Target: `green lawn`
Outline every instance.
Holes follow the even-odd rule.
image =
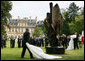
[[[22,48],[18,48],[17,46],[17,42],[14,44],[16,45],[15,48],[10,48],[10,45],[8,40],[7,42],[7,47],[3,49],[1,47],[1,60],[31,60],[29,54],[27,50],[24,57],[25,58],[21,58],[21,56]],[[74,50],[65,50],[65,54],[59,55],[55,54],[55,56],[62,56],[64,58],[58,59],[53,59],[56,60],[84,60],[84,45],[82,48]],[[45,53],[45,48],[43,47],[41,47],[43,50]],[[38,60],[40,59],[34,58],[34,60]]]

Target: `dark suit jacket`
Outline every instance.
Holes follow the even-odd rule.
[[[30,43],[30,39],[29,41],[30,37],[30,33],[29,32],[25,32],[23,35],[23,37],[22,46],[26,46],[26,42]]]
[[[74,43],[77,43],[78,41],[78,34],[76,38],[74,38]]]

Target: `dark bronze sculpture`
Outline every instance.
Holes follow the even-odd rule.
[[[53,4],[51,2],[50,4],[50,13],[47,13],[47,16],[44,22],[46,30],[46,33],[50,43],[51,48],[52,47],[57,47],[58,45],[58,38],[57,37],[60,33],[61,28],[62,28],[63,23],[62,19],[63,20],[62,16],[60,12],[60,10],[58,4],[56,4],[53,8]]]

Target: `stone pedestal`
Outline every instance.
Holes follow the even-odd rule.
[[[65,53],[65,49],[62,47],[56,47],[46,46],[46,53],[49,54],[64,54]]]

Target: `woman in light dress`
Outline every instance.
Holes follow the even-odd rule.
[[[74,43],[73,39],[77,37],[77,35],[72,35],[70,36],[69,47],[68,45],[67,50],[73,50],[74,48]]]

